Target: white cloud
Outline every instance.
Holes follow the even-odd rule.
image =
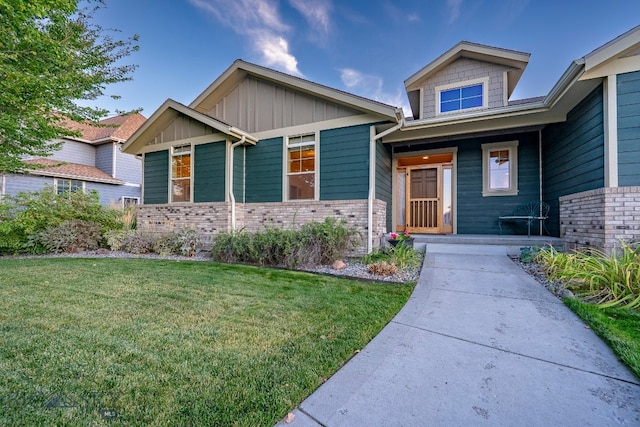
[[[409,22],[419,22],[420,20],[420,16],[416,13],[412,13],[408,15],[407,18]]]
[[[460,14],[461,5],[463,0],[447,0],[447,6],[449,10],[449,24],[455,22],[458,18]]]
[[[310,26],[323,37],[327,36],[331,27],[330,12],[331,14],[332,5],[329,0],[316,0],[312,2],[305,0],[289,0],[289,4],[304,16]]]
[[[278,3],[273,0],[188,0],[192,5],[212,15],[218,22],[229,27],[239,34],[248,38],[252,46],[262,57],[262,61],[266,64],[298,76],[302,75],[297,66],[297,60],[289,51],[289,44],[286,36],[293,29],[283,21],[278,10]]]
[[[384,90],[384,81],[382,77],[363,73],[357,70],[349,68],[339,69],[342,82],[347,89],[361,96],[381,102],[392,106],[401,107],[404,111],[405,116],[411,115],[411,110],[403,90],[399,90],[394,93],[389,93]]]
[[[257,39],[258,46],[263,55],[267,65],[286,70],[287,71],[292,74],[301,75],[297,66],[297,61],[295,57],[289,53],[288,42],[283,37],[270,35],[266,35]]]

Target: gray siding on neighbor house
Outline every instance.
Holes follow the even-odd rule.
[[[370,125],[361,125],[320,131],[320,200],[343,200],[368,199],[369,177],[369,153]]]
[[[283,199],[282,191],[283,181],[283,137],[277,137],[275,138],[261,140],[254,146],[247,146],[246,152],[245,199],[247,203],[268,202],[281,202]]]
[[[142,160],[133,155],[127,154],[120,151],[122,144],[118,144],[116,148],[116,178],[124,181],[128,183],[141,184],[142,178]]]
[[[95,166],[95,147],[87,143],[69,140],[65,140],[60,149],[54,152],[49,158],[57,160],[91,166]]]
[[[387,144],[377,141],[376,144],[376,168],[375,191],[375,198],[386,202],[386,226],[387,232],[396,229],[392,224],[392,164],[391,147]]]
[[[20,174],[7,174],[5,177],[5,186],[4,190],[6,195],[14,196],[20,192],[28,192],[40,190],[46,185],[53,186],[54,184],[54,177],[48,177]]]
[[[143,196],[145,204],[162,204],[168,202],[169,178],[169,150],[147,153],[144,156],[144,192]]]
[[[218,119],[249,132],[259,132],[362,114],[361,112],[328,101],[324,99],[293,90],[277,83],[257,78],[253,76],[248,76],[206,113]],[[195,108],[200,111],[203,107]]]
[[[113,149],[114,151],[113,143],[105,143],[107,144],[102,144],[95,147],[95,167],[108,174],[113,176]]]
[[[617,75],[617,91],[618,97],[617,101],[618,119],[618,159],[619,165],[618,174],[618,186],[640,186],[640,72],[633,72]]]
[[[436,117],[436,93],[435,88],[439,86],[454,84],[476,79],[489,77],[488,100],[488,108],[504,107],[504,72],[510,69],[506,66],[494,64],[482,61],[465,58],[460,58],[430,78],[422,85],[423,91],[423,110],[424,118]]]
[[[526,133],[469,139],[433,144],[420,144],[418,140],[409,147],[396,147],[395,153],[454,147],[458,147],[456,168],[457,174],[457,203],[456,207],[457,219],[457,234],[499,234],[498,217],[512,212],[515,207],[526,202],[539,200],[539,177],[538,136],[537,132]],[[504,142],[518,140],[518,195],[512,196],[497,196],[483,197],[482,154],[482,144]],[[517,234],[526,233],[526,229],[504,226],[504,234]]]
[[[194,202],[221,202],[225,200],[225,178],[226,156],[226,142],[218,142],[216,143],[202,144],[194,146],[194,160],[193,183],[194,187],[193,192]]]
[[[87,192],[94,190],[98,192],[100,201],[101,204],[107,206],[116,206],[118,207],[122,205],[122,197],[140,197],[140,188],[120,185],[90,182],[87,181],[85,187]]]
[[[543,129],[543,198],[551,207],[550,216],[546,226],[552,235],[558,236],[560,231],[559,216],[559,197],[580,192],[603,187],[604,183],[604,136],[603,113],[603,87],[601,85],[595,89],[568,114],[566,122],[554,124]]]

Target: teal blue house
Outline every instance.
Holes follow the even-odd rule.
[[[407,230],[413,233],[462,234],[499,234],[498,217],[529,201],[544,201],[552,207],[546,225],[548,232],[563,239],[569,247],[592,246],[611,249],[620,239],[640,240],[640,27],[635,28],[572,63],[546,96],[516,100],[510,98],[530,60],[528,53],[465,42],[459,43],[404,81],[412,113],[408,118],[401,109],[238,60],[187,106],[168,99],[126,143],[122,151],[143,157],[143,193],[138,225],[153,232],[185,226],[196,227],[205,236],[232,229],[258,230],[266,226],[291,226],[333,215],[348,222],[363,233],[362,251],[378,246],[386,232]],[[504,232],[517,233],[518,228],[505,228]]]

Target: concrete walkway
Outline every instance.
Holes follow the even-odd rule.
[[[471,426],[484,425],[507,426],[640,426],[640,380],[619,362],[611,350],[566,307],[506,256],[493,248],[489,255],[475,247],[474,254],[446,253],[460,251],[444,245],[429,245],[419,283],[405,307],[363,350],[309,397],[294,412],[296,420],[286,426]]]

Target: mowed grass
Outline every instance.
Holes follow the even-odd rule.
[[[565,299],[564,302],[596,332],[612,349],[627,366],[640,378],[640,310],[634,309],[612,308],[602,308],[595,305],[583,302],[577,299]]]
[[[374,284],[298,272],[210,263],[130,259],[0,259],[0,425],[150,425],[271,426],[305,398],[380,331],[407,300],[413,285]]]

